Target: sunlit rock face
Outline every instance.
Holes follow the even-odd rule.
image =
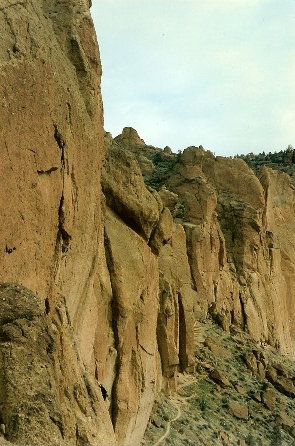
[[[168,207],[175,220],[182,224],[186,234],[187,257],[190,265],[192,289],[196,292],[194,306],[205,316],[209,314],[227,331],[233,325],[239,325],[259,342],[266,342],[278,348],[290,357],[294,357],[295,334],[294,327],[294,307],[295,297],[292,285],[295,256],[294,247],[294,188],[291,178],[287,174],[264,167],[255,173],[243,160],[218,157],[200,147],[188,147],[180,156],[154,147],[138,145],[136,149],[120,135],[115,139],[136,156],[140,165],[144,156],[155,165],[150,172],[143,172],[147,184],[156,187],[164,205]]]
[[[89,1],[34,1],[16,2],[5,0],[1,3],[0,18],[2,34],[0,47],[1,81],[1,173],[1,215],[0,219],[1,243],[1,282],[16,284],[1,289],[3,304],[9,302],[1,312],[1,348],[0,372],[1,378],[1,396],[0,419],[7,439],[20,444],[79,444],[116,443],[111,421],[93,373],[86,377],[95,361],[94,349],[97,327],[100,318],[98,301],[102,291],[93,285],[98,282],[98,269],[103,260],[103,227],[100,184],[100,174],[104,152],[102,107],[100,93],[101,66],[95,33],[89,10]]]
[[[214,158],[211,154],[199,149],[188,149],[184,151],[182,163],[176,167],[168,182],[171,190],[180,196],[186,211],[186,218],[190,223],[184,225],[188,238],[189,255],[194,282],[199,294],[200,303],[219,320],[225,330],[233,324],[239,324],[258,341],[265,341],[277,347],[283,352],[294,358],[294,329],[293,320],[295,296],[291,285],[295,260],[293,244],[294,212],[294,190],[289,176],[263,167],[258,178],[243,161],[218,157]]]

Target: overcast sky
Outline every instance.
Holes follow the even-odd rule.
[[[146,143],[161,147],[168,145],[175,151],[191,145],[202,145],[219,155],[232,155],[239,153],[282,150],[289,144],[295,145],[295,0],[93,0],[92,13],[99,41],[103,68],[102,90],[105,114],[105,128],[115,136],[126,126],[134,126]]]

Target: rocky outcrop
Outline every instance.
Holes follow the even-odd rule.
[[[191,272],[192,287],[196,293],[194,301],[204,318],[208,313],[227,331],[234,323],[251,334],[256,341],[269,343],[291,357],[295,355],[293,317],[295,297],[292,286],[295,255],[293,251],[293,236],[295,224],[293,216],[294,189],[291,179],[287,174],[269,169],[265,167],[256,175],[243,160],[218,157],[200,147],[189,147],[180,155],[172,155],[154,147],[156,153],[152,151],[150,146],[141,146],[136,150],[154,163],[153,173],[146,175],[146,181],[155,185],[164,204],[168,206],[174,218],[182,224],[186,234],[187,253]],[[118,137],[122,144],[126,141]]]
[[[112,309],[112,323],[117,353],[116,366],[116,374],[112,392],[112,417],[115,431],[120,444],[139,444],[144,432],[154,400],[155,390],[157,359],[156,331],[158,308],[158,269],[156,259],[143,239],[116,218],[112,213],[108,213],[106,220],[106,248],[113,296]]]
[[[170,243],[166,243],[161,249],[159,257],[160,285],[160,308],[157,331],[158,346],[162,364],[162,371],[164,379],[163,388],[169,392],[175,390],[177,386],[176,378],[177,370],[188,371],[193,369],[195,348],[194,339],[194,310],[196,299],[196,293],[191,287],[191,283],[190,270],[186,252],[186,242],[185,233],[181,225],[178,224],[173,226],[173,232],[171,235]]]
[[[159,214],[163,207],[159,199],[157,200],[153,194],[145,187],[140,169],[135,159],[130,152],[122,149],[116,143],[110,143],[107,147],[104,172],[103,177],[103,189],[106,199],[106,203],[126,224],[147,241],[149,240],[154,229],[159,219]]]
[[[176,376],[179,366],[183,370],[190,370],[193,364],[194,344],[193,334],[194,322],[194,293],[191,287],[190,270],[187,258],[185,233],[181,225],[175,224],[168,208],[164,207],[160,197],[156,191],[147,189],[135,158],[132,154],[107,135],[106,140],[106,153],[103,176],[103,188],[106,198],[105,242],[106,264],[110,280],[111,299],[110,303],[112,314],[109,327],[113,332],[113,347],[116,353],[116,358],[113,364],[111,395],[111,411],[115,432],[120,444],[130,445],[139,443],[146,427],[156,392],[162,389],[169,393],[176,389]]]
[[[284,174],[264,168],[259,178],[241,161],[222,158],[216,158],[200,149],[186,149],[181,164],[175,168],[168,182],[172,190],[180,196],[185,209],[185,219],[189,220],[189,224],[184,223],[189,241],[189,255],[193,279],[201,300],[226,330],[234,323],[240,325],[258,341],[267,342],[278,347],[284,352],[294,358],[294,328],[291,323],[295,298],[290,282],[293,272],[292,261],[295,257],[292,249],[293,243],[290,238],[294,226],[293,211],[294,193],[290,179]],[[290,266],[283,264],[285,257]]]

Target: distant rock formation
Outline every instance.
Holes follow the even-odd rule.
[[[101,69],[98,48],[87,0],[14,2],[5,0],[0,10],[2,37],[0,45],[1,84],[1,189],[0,384],[0,435],[9,442],[20,445],[138,445],[142,439],[157,392],[173,393],[177,387],[177,371],[193,371],[196,346],[194,333],[197,321],[210,317],[226,331],[235,325],[248,332],[254,340],[271,344],[294,358],[294,219],[294,188],[288,175],[265,168],[256,176],[244,161],[215,157],[201,147],[191,147],[176,155],[167,147],[163,150],[145,144],[134,129],[126,128],[114,139],[107,133],[103,143],[103,121],[100,88]],[[100,387],[101,383],[107,389],[108,397],[104,402]]]
[[[295,297],[293,288],[295,252],[294,247],[294,187],[290,176],[282,172],[263,167],[256,174],[240,159],[217,157],[200,147],[189,147],[181,154],[168,155],[162,150],[147,146],[137,150],[140,158],[139,166],[143,156],[153,162],[154,168],[145,178],[147,184],[153,184],[164,202],[177,222],[181,223],[186,233],[187,252],[191,270],[192,286],[197,294],[197,302],[204,315],[210,313],[227,331],[233,323],[241,326],[257,340],[265,341],[275,346],[290,357],[294,359],[294,346],[295,328],[294,323]]]

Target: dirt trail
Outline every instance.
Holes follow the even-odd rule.
[[[194,394],[189,396],[185,397],[178,395],[171,398],[170,401],[173,406],[177,411],[177,413],[175,417],[167,422],[166,430],[164,434],[158,439],[156,443],[154,443],[154,446],[158,446],[161,443],[167,438],[170,433],[171,423],[175,422],[176,421],[180,418],[182,414],[182,410],[180,404],[188,400],[193,397],[194,397]],[[185,382],[180,385],[179,385],[178,389],[182,389],[190,385],[194,384],[197,380],[191,376],[185,380]]]

